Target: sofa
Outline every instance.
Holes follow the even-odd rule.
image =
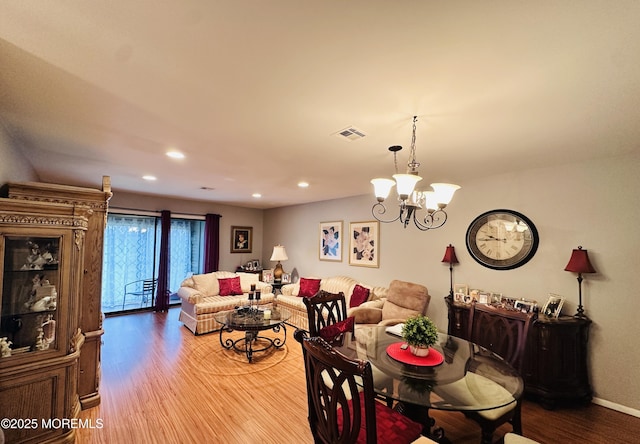
[[[275,297],[270,284],[259,281],[259,274],[238,272],[217,271],[204,274],[192,275],[183,281],[177,293],[181,300],[181,310],[179,319],[189,330],[198,335],[218,330],[223,326],[214,319],[215,313],[226,310],[231,310],[238,306],[248,305],[248,294],[253,283],[256,289],[261,291],[260,305],[273,304]],[[231,293],[242,291],[242,294],[229,294],[229,284],[234,289]],[[240,290],[235,289],[237,282],[239,277]],[[222,293],[227,295],[221,295],[221,284],[222,286]]]
[[[320,285],[319,290],[323,290],[332,293],[336,293],[343,292],[345,296],[347,309],[347,316],[350,316],[355,307],[350,308],[351,300],[356,284],[369,290],[369,294],[366,302],[377,303],[386,299],[388,288],[379,286],[372,286],[367,284],[361,283],[350,277],[344,276],[336,276],[325,278],[315,278],[320,280]],[[288,323],[298,328],[308,330],[308,320],[306,307],[300,294],[300,282],[283,285],[280,292],[282,293],[277,295],[275,305],[279,308],[284,308],[291,312],[291,316]]]

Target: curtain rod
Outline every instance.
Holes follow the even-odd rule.
[[[109,210],[111,212],[123,214],[137,215],[142,216],[159,216],[162,214],[158,211],[154,211],[142,210],[130,208],[110,207]],[[173,213],[172,211],[171,215],[172,217],[189,219],[193,219],[204,220],[206,216],[201,214],[178,213]]]

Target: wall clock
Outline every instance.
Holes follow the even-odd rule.
[[[480,215],[471,222],[466,234],[466,243],[468,251],[477,262],[486,267],[498,270],[505,270],[517,268],[525,264],[535,255],[539,242],[539,238],[537,230],[533,223],[525,216],[515,211],[503,209],[499,209],[486,212]]]

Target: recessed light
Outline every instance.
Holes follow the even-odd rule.
[[[298,183],[298,187],[303,188],[309,187],[309,183],[304,181],[302,181]]]
[[[146,175],[142,177],[145,180],[150,181],[154,181],[158,179],[154,176],[150,175]]]
[[[252,197],[256,198],[260,198],[263,196],[259,193],[254,193],[253,192]]]
[[[175,159],[184,159],[185,157],[186,156],[182,153],[178,151],[169,151],[165,154],[169,157]]]

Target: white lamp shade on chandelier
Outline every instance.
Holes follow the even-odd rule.
[[[406,200],[413,192],[418,182],[422,180],[422,178],[416,174],[395,174],[392,176],[396,182],[396,189],[399,196],[401,200]]]
[[[374,192],[377,199],[381,202],[385,200],[388,196],[392,188],[396,185],[396,181],[386,178],[378,178],[370,180],[374,187]]]

